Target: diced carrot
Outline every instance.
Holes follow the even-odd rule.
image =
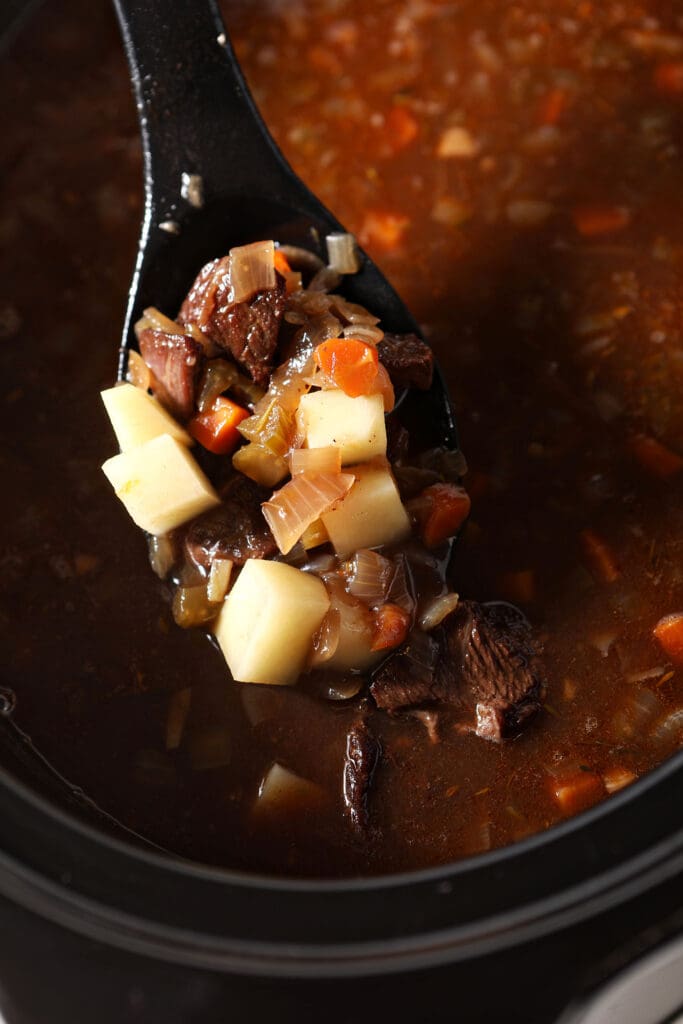
[[[395,648],[405,641],[410,625],[410,616],[404,609],[397,605],[389,603],[380,606],[375,613],[375,631],[372,646],[373,651]]]
[[[196,415],[188,424],[188,429],[191,435],[207,450],[220,455],[228,454],[234,451],[241,439],[237,429],[239,423],[250,415],[248,411],[226,397],[222,396],[217,398],[209,409]]]
[[[537,116],[537,122],[541,125],[556,125],[567,108],[569,99],[568,93],[563,89],[557,87],[552,89],[542,97],[538,107]]]
[[[366,395],[373,391],[378,371],[378,359],[377,350],[370,345],[357,339],[346,338],[328,340],[317,346],[314,353],[316,361],[321,370],[340,388],[351,397]]]
[[[592,205],[588,204],[575,207],[572,214],[575,227],[579,234],[586,238],[591,238],[613,233],[623,229],[629,225],[631,218],[630,212],[626,207],[606,204],[602,205],[598,204]]]
[[[683,663],[683,611],[665,616],[655,625],[653,633],[663,649],[672,660]]]
[[[565,776],[553,777],[551,781],[551,791],[556,802],[565,815],[573,815],[597,802],[605,793],[604,782],[600,775],[593,771],[580,769]]]
[[[425,488],[415,501],[413,508],[419,527],[422,538],[427,547],[435,547],[455,535],[469,515],[471,503],[469,495],[462,486],[446,483],[438,483]]]
[[[281,250],[276,248],[274,251],[274,262],[275,270],[284,276],[285,275],[292,272],[291,266],[286,256]]]
[[[385,122],[385,133],[389,146],[393,153],[397,153],[406,148],[416,139],[419,131],[419,124],[413,113],[404,105],[394,105],[388,115]]]
[[[604,540],[591,529],[584,529],[579,535],[585,562],[592,575],[600,582],[610,583],[615,581],[620,575],[620,569],[614,555]]]
[[[396,250],[400,245],[410,222],[410,218],[405,215],[377,209],[370,209],[366,213],[359,232],[359,239],[363,245],[387,253]]]
[[[683,61],[667,61],[658,64],[654,69],[653,74],[653,83],[657,92],[668,98],[683,98]]]
[[[633,454],[642,467],[651,474],[663,480],[668,479],[679,473],[683,468],[683,458],[656,439],[647,435],[635,435],[629,443]]]

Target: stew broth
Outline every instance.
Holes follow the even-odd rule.
[[[430,737],[430,721],[377,714],[384,756],[372,793],[375,828],[371,842],[354,843],[341,813],[344,745],[354,711],[300,686],[290,689],[230,684],[221,655],[200,634],[175,628],[165,588],[150,573],[144,540],[114,503],[98,468],[113,446],[97,392],[110,384],[141,210],[141,168],[135,116],[119,38],[110,11],[63,0],[42,11],[0,67],[4,114],[2,242],[9,253],[0,304],[5,532],[0,579],[0,619],[5,657],[0,683],[17,697],[13,718],[57,769],[127,827],[174,853],[221,865],[280,874],[334,876],[424,867],[512,842],[607,796],[677,751],[683,739],[682,670],[652,635],[661,616],[683,611],[683,403],[681,146],[683,142],[683,22],[666,3],[422,2],[227,3],[225,16],[257,102],[292,165],[379,262],[422,324],[453,390],[474,508],[452,565],[454,587],[464,597],[511,600],[525,611],[544,641],[549,688],[543,712],[521,737],[498,745],[461,733],[443,710]],[[313,817],[306,808],[264,817],[252,811],[260,780],[274,759],[320,785],[327,796]],[[169,706],[182,717],[180,748],[168,750]],[[187,716],[174,693],[193,690]]]

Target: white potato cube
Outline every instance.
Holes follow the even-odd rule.
[[[321,518],[337,554],[343,558],[358,550],[398,542],[410,532],[410,520],[401,499],[391,471],[385,466],[369,465],[350,466],[347,472],[355,474],[356,480],[350,491],[330,512],[323,514]]]
[[[168,434],[163,434],[145,443],[111,458],[104,463],[102,469],[137,526],[154,535],[162,535],[218,504],[220,500],[212,486],[186,447]]]
[[[313,639],[329,607],[330,600],[324,585],[320,579],[283,563],[256,559],[246,561],[215,622],[215,634],[235,681],[285,685],[295,682],[305,665]]]
[[[320,786],[294,773],[275,761],[260,783],[258,795],[254,810],[257,815],[266,812],[275,812],[308,811],[319,808],[324,799],[324,793]]]
[[[297,414],[298,429],[305,439],[305,446],[309,448],[340,447],[343,466],[355,462],[364,462],[376,456],[385,454],[387,445],[383,397],[379,394],[352,398],[340,390],[332,389],[312,393],[302,396]]]
[[[124,383],[101,392],[101,396],[122,452],[145,443],[162,434],[168,434],[183,444],[190,446],[194,443],[193,439],[154,397],[129,383]]]
[[[376,652],[371,650],[374,637],[374,625],[373,616],[368,607],[360,602],[355,603],[333,597],[332,606],[340,615],[340,628],[338,645],[332,657],[324,662],[324,667],[342,670],[354,669],[365,670],[387,653],[383,651]]]

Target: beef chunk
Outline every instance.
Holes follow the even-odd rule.
[[[246,477],[240,475],[233,477],[224,490],[222,504],[197,517],[187,526],[184,538],[185,548],[190,559],[198,566],[208,569],[214,558],[230,559],[240,566],[249,558],[271,558],[277,551],[276,544],[262,514],[261,502],[267,500],[268,494]]]
[[[544,686],[542,665],[532,643],[531,627],[520,611],[505,603],[482,604],[463,600],[432,636],[433,660],[431,666],[424,658],[416,660],[409,645],[385,662],[372,681],[371,692],[378,706],[392,713],[419,704],[444,702],[470,711],[476,720],[475,731],[480,737],[497,741],[521,731],[539,710]]]
[[[544,687],[542,666],[533,644],[531,627],[521,612],[509,604],[498,602],[484,605],[463,600],[443,625],[446,653],[441,670],[445,685],[461,688],[467,705],[474,705],[477,720],[476,731],[479,736],[496,741],[519,732],[539,710]]]
[[[387,333],[377,346],[379,358],[387,370],[395,387],[412,386],[421,390],[428,390],[432,382],[434,363],[433,354],[430,348],[415,334],[398,335]]]
[[[447,693],[442,686],[442,681],[437,674],[438,663],[442,653],[437,643],[431,635],[415,631],[410,637],[406,645],[385,661],[374,676],[370,691],[378,707],[383,710],[393,713],[412,706],[447,700]]]
[[[381,744],[371,731],[366,719],[359,719],[348,732],[343,777],[343,793],[346,812],[355,831],[362,833],[366,831],[369,825],[369,797],[373,779],[381,754]]]
[[[259,292],[248,302],[232,303],[229,273],[229,256],[208,264],[201,270],[180,310],[179,319],[182,324],[194,323],[217,345],[230,352],[233,357],[250,375],[257,384],[266,387],[271,372],[280,328],[286,305],[286,290],[284,277],[276,273],[276,287]]]
[[[195,406],[195,392],[204,361],[204,350],[198,342],[189,336],[172,334],[151,328],[146,328],[140,332],[139,341],[140,353],[154,375],[155,381],[154,389],[156,396],[173,415],[181,420],[187,420],[192,416]]]

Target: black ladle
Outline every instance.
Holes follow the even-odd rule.
[[[123,332],[119,377],[124,375],[128,349],[136,345],[132,327],[146,306],[154,305],[173,317],[200,267],[212,258],[224,255],[232,246],[267,237],[286,244],[301,246],[324,258],[324,239],[328,233],[345,230],[292,171],[268,132],[249,93],[214,0],[115,0],[130,68],[140,120],[144,158],[145,212]],[[430,392],[410,392],[401,407],[401,421],[419,436],[421,445],[458,446],[453,411],[441,373],[437,370]],[[417,331],[416,323],[396,293],[368,256],[361,252],[361,272],[344,279],[343,293],[380,317],[383,329],[399,333]],[[181,194],[188,175],[199,175],[204,201],[199,208]]]

